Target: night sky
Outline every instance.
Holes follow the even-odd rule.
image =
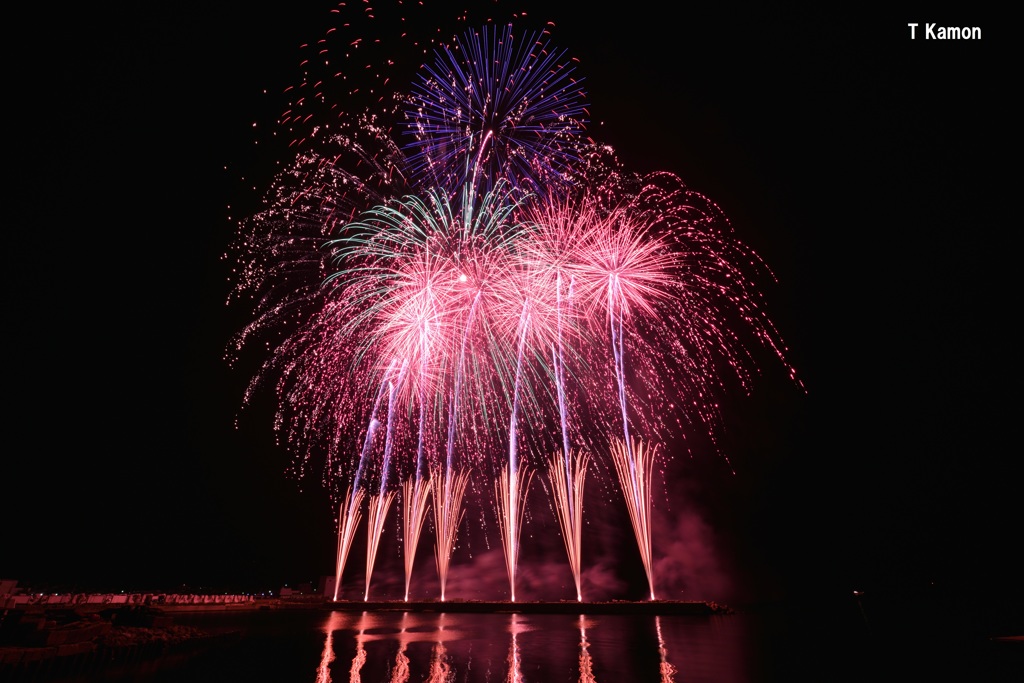
[[[752,396],[725,396],[727,461],[704,451],[672,461],[670,501],[655,499],[663,525],[654,535],[655,556],[675,554],[686,561],[664,574],[669,597],[756,600],[940,584],[1001,594],[1019,577],[1020,457],[1014,430],[1019,348],[1011,333],[1019,307],[1011,241],[1017,231],[996,179],[1016,167],[1007,126],[1008,66],[989,55],[1002,30],[963,5],[956,15],[688,8],[640,16],[549,9],[528,12],[531,22],[555,21],[550,40],[576,59],[590,100],[590,136],[609,143],[632,171],[669,170],[720,204],[740,239],[763,255],[779,280],[763,289],[806,391],[788,382],[781,366],[768,362]],[[274,121],[279,93],[297,78],[299,47],[332,26],[331,2],[286,9],[247,3],[187,12],[177,6],[58,10],[27,24],[8,65],[6,210],[6,445],[0,473],[0,576],[31,587],[75,590],[272,589],[334,573],[334,530],[326,495],[315,482],[287,478],[292,455],[276,443],[267,409],[239,412],[252,367],[233,369],[222,359],[229,339],[248,319],[244,307],[227,307],[230,261],[223,260],[238,219],[256,207],[282,157],[256,145],[252,124]],[[592,543],[626,559],[609,571],[624,597],[644,597],[629,526]],[[983,26],[982,42],[909,40],[909,20]],[[559,586],[572,583],[556,552],[548,558]],[[433,559],[424,553],[416,574],[434,577]],[[496,586],[507,585],[501,562],[493,565]],[[358,546],[349,562],[358,571],[364,559]],[[537,526],[538,543],[558,532]],[[477,546],[479,567],[494,557]]]

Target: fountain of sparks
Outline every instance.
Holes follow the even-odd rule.
[[[380,424],[376,416],[387,385],[386,378],[381,384],[373,404],[369,422],[352,484],[348,488],[341,504],[338,522],[338,537],[333,601],[337,601],[340,594],[344,571],[362,513],[360,508],[365,491],[361,488],[362,478],[377,429]],[[393,370],[393,361],[387,372]]]
[[[519,323],[519,341],[509,425],[509,450],[507,470],[502,471],[495,485],[497,510],[499,525],[509,581],[511,601],[515,601],[515,583],[517,568],[520,536],[524,519],[526,499],[533,472],[524,468],[520,468],[518,449],[518,423],[524,354],[529,324],[530,301],[528,297],[524,301]]]
[[[429,498],[431,491],[431,479],[413,476],[403,483],[403,501],[404,505],[403,524],[405,579],[404,601],[408,601],[413,566],[420,537],[429,506]]]
[[[419,353],[418,401],[419,407],[416,466],[414,475],[403,484],[403,527],[405,582],[404,600],[408,602],[412,572],[424,522],[426,518],[431,485],[428,475],[425,447],[427,420],[427,395],[430,352],[432,338],[436,333],[434,322],[439,316],[439,303],[435,294],[433,277],[436,273],[429,267],[430,255],[429,251],[424,256],[426,277],[416,278],[417,291],[412,302],[412,321]]]
[[[581,579],[582,515],[584,486],[589,458],[585,453],[579,452],[571,459],[561,452],[553,455],[549,462],[548,475],[551,482],[557,515],[575,583],[577,600],[582,602]]]
[[[649,448],[639,441],[631,441],[629,447],[621,440],[614,440],[611,447],[612,457],[623,492],[636,539],[642,559],[650,592],[650,599],[655,600],[653,574],[651,514],[651,485],[654,457],[658,448]]]
[[[346,492],[341,507],[341,512],[339,516],[335,582],[333,600],[338,601],[344,569],[349,555],[356,530],[361,518],[361,503],[364,493],[362,489],[353,491],[350,487]]]
[[[366,573],[365,580],[364,601],[368,600],[370,585],[380,539],[383,529],[385,519],[396,494],[396,490],[382,491],[377,494],[372,494],[369,498],[369,508],[367,516],[368,532],[366,556]]]
[[[393,443],[395,419],[394,409],[396,400],[408,368],[407,360],[403,362],[397,378],[389,381],[388,404],[388,421],[385,437],[384,451],[381,468],[379,492],[369,497],[369,510],[367,514],[368,532],[366,554],[366,564],[364,601],[368,599],[370,585],[380,539],[386,517],[397,491],[387,487],[391,452]]]
[[[443,472],[432,472],[436,543],[435,548],[435,559],[439,580],[441,602],[445,601],[448,570],[457,539],[458,530],[465,513],[462,504],[471,471],[463,468],[456,471],[454,467],[455,444],[459,414],[459,405],[469,336],[481,298],[482,291],[478,286],[473,294],[461,336],[460,348],[455,370],[454,385],[449,399],[446,453]],[[459,274],[457,281],[463,286],[470,280],[464,272]]]
[[[471,472],[464,470],[454,472],[448,467],[445,472],[432,475],[434,501],[441,501],[435,505],[434,510],[436,541],[435,557],[440,586],[440,598],[443,603],[446,598],[446,586],[450,562],[457,538],[458,530],[465,513],[462,503]]]
[[[562,272],[556,275],[556,295],[557,339],[553,349],[552,360],[562,438],[562,451],[552,456],[549,465],[549,474],[558,517],[576,590],[577,600],[582,602],[581,576],[582,566],[582,522],[583,496],[588,460],[587,455],[579,451],[573,459],[569,439],[568,414],[565,392],[565,365],[563,319]],[[570,300],[572,288],[570,284],[569,291]]]

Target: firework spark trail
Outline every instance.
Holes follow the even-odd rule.
[[[650,472],[645,470],[642,452],[637,454],[631,433],[626,368],[626,320],[635,313],[652,317],[659,315],[658,303],[671,298],[672,281],[670,275],[675,256],[664,251],[665,243],[651,232],[651,223],[633,211],[619,210],[597,225],[598,241],[592,244],[585,271],[594,301],[599,296],[603,299],[612,352],[616,393],[622,422],[623,438],[613,444],[613,458],[630,514],[647,575],[651,598],[654,598],[649,520],[650,514]]]
[[[396,490],[389,490],[369,497],[367,520],[367,532],[366,575],[365,580],[364,601],[368,600],[369,589],[378,547],[382,532],[385,519],[396,494]]]
[[[444,602],[446,598],[446,583],[450,562],[457,538],[458,530],[465,513],[462,502],[471,473],[467,470],[453,471],[449,466],[443,474],[436,472],[432,475],[436,540],[435,551],[435,558],[439,578],[441,601]]]
[[[540,33],[517,37],[510,23],[501,29],[496,26],[466,32],[455,40],[455,45],[437,50],[434,62],[423,65],[419,81],[414,84],[405,129],[414,139],[405,146],[413,175],[452,192],[466,183],[468,174],[483,166],[485,190],[500,178],[540,196],[563,187],[567,167],[578,161],[577,140],[585,129],[586,106],[580,80],[573,76],[573,69],[560,61],[566,52],[553,49]]]
[[[510,600],[515,601],[515,583],[520,536],[525,512],[526,495],[534,473],[528,469],[508,470],[502,470],[495,484],[499,529],[501,536],[510,588]]]
[[[566,199],[531,207],[530,216],[537,226],[536,235],[523,246],[523,258],[548,297],[554,292],[555,336],[550,345],[551,357],[551,374],[555,388],[555,399],[561,431],[561,456],[554,456],[548,466],[556,508],[577,590],[577,599],[581,600],[581,544],[583,484],[585,480],[586,458],[572,456],[569,418],[570,412],[566,394],[566,349],[570,341],[581,343],[576,316],[573,308],[575,273],[578,269],[577,263],[586,246],[580,235],[595,219],[594,206],[586,202],[574,203]],[[552,471],[558,466],[562,472]]]
[[[650,599],[655,600],[652,557],[651,502],[651,486],[654,458],[658,447],[648,448],[641,442],[637,441],[628,448],[623,440],[615,439],[612,443],[611,451],[616,471],[620,481],[647,577],[650,593]]]
[[[552,480],[559,520],[571,569],[573,574],[578,601],[582,601],[581,582],[582,558],[582,515],[583,489],[586,475],[587,459],[584,455],[578,456],[574,464],[571,460],[570,442],[565,392],[565,371],[562,294],[562,275],[559,271],[556,284],[557,308],[557,342],[553,355],[553,365],[562,438],[562,468],[556,460],[552,460],[550,476]],[[570,301],[572,289],[571,283],[568,291]]]
[[[450,283],[463,280],[450,275],[463,242],[482,229],[484,236],[504,225],[504,218],[511,208],[500,202],[496,212],[493,197],[489,193],[463,217],[463,233],[452,233],[453,217],[450,205],[442,198],[435,195],[427,202],[414,198],[367,212],[367,220],[350,224],[348,236],[332,242],[336,258],[353,264],[331,275],[329,281],[338,283],[341,291],[352,292],[359,297],[373,296],[373,300],[354,317],[344,322],[352,331],[369,327],[369,334],[359,339],[360,355],[380,345],[389,353],[404,358],[398,379],[390,384],[387,431],[381,477],[381,494],[386,485],[396,424],[395,409],[398,394],[403,391],[410,357],[416,359],[420,414],[416,473],[421,480],[425,470],[425,440],[427,391],[432,382],[428,369],[431,349],[436,340],[445,340],[438,332],[450,324],[443,315],[453,296]],[[406,535],[407,561],[413,561],[424,517],[421,505],[429,493],[429,486],[420,480],[414,496],[407,496]],[[463,349],[481,297],[479,289],[474,297],[464,334]],[[449,426],[450,434],[459,418],[454,412]],[[443,360],[448,352],[442,345],[438,358]],[[461,385],[452,399],[456,407]],[[448,448],[453,448],[456,439],[450,438]],[[394,374],[394,361],[387,372]],[[449,285],[437,286],[446,278]]]
[[[526,475],[525,479],[520,477],[518,457],[518,423],[523,359],[526,343],[529,320],[530,300],[525,298],[520,319],[519,344],[515,375],[511,413],[510,415],[508,468],[496,482],[499,524],[505,556],[510,588],[511,601],[515,601],[515,584],[521,528],[524,516],[527,490],[532,473]]]
[[[417,448],[416,466],[415,475],[417,481],[422,480],[426,473],[427,468],[426,461],[425,443],[427,416],[427,384],[426,377],[428,365],[429,351],[426,339],[428,334],[425,328],[422,334],[423,339],[421,354],[419,405],[419,414]],[[427,328],[426,323],[422,327]]]
[[[623,330],[623,317],[620,311],[616,314],[616,302],[612,292],[618,288],[618,276],[614,275],[610,277],[609,288],[609,324],[614,360],[615,376],[619,403],[621,410],[623,437],[628,446],[630,453],[630,467],[634,470],[632,451],[632,443],[630,437],[626,393],[625,362],[625,352],[623,346],[624,337]],[[635,478],[635,470],[632,477]]]
[[[621,442],[624,446],[620,457],[615,458],[616,467],[627,503],[647,575],[651,599],[655,599],[651,571],[651,547],[650,531],[647,526],[650,513],[649,488],[642,485],[633,441],[630,436],[627,409],[623,340],[623,319],[621,315],[615,316],[615,302],[611,292],[613,287],[617,288],[617,275],[609,288],[609,321],[614,358],[615,372],[624,436]]]
[[[459,354],[455,368],[454,386],[449,401],[445,467],[443,473],[433,472],[435,511],[435,531],[436,535],[435,558],[440,584],[441,601],[445,600],[447,574],[455,544],[459,526],[464,515],[462,503],[469,477],[469,470],[460,470],[457,474],[454,469],[454,453],[459,407],[469,334],[474,322],[475,314],[481,299],[482,289],[478,288],[473,296],[462,335]],[[468,278],[465,273],[461,273],[458,280],[465,282]]]
[[[426,315],[418,318],[418,325],[420,333],[419,412],[416,467],[414,476],[405,482],[403,491],[403,530],[405,570],[405,585],[404,600],[408,601],[412,572],[426,514],[427,503],[431,490],[430,479],[424,480],[426,473],[425,437],[427,418],[427,370],[429,362],[430,337],[434,327],[430,324],[436,312],[430,286],[431,282],[428,278],[425,299],[431,303]]]
[[[459,400],[462,390],[462,381],[466,358],[467,345],[470,331],[474,322],[474,318],[481,296],[481,290],[477,289],[470,307],[462,337],[459,356],[455,368],[454,388],[449,400],[449,409],[448,428],[446,448],[446,473],[452,471],[453,464],[456,430],[458,422]],[[466,277],[463,273],[460,278]]]
[[[435,558],[440,584],[441,602],[445,601],[447,575],[458,532],[464,513],[462,502],[469,478],[469,470],[460,470],[457,474],[454,469],[454,451],[459,402],[462,386],[462,376],[469,332],[472,326],[474,315],[480,300],[480,290],[474,296],[468,313],[466,327],[463,333],[460,351],[455,370],[454,388],[449,399],[449,412],[444,473],[436,472],[432,473],[436,539]]]
[[[518,425],[524,356],[530,320],[530,298],[524,299],[519,324],[520,330],[513,393],[512,407],[510,412],[508,470],[510,481],[514,480],[519,466],[518,447],[518,438],[519,432]]]
[[[559,271],[557,278],[556,286],[557,308],[557,344],[553,353],[553,364],[557,393],[558,409],[560,418],[566,476],[567,482],[572,479],[569,465],[570,443],[568,420],[565,392],[565,373],[564,340],[562,281],[562,275]],[[568,295],[569,302],[572,297],[572,285],[570,280]],[[570,507],[570,514],[574,516],[574,508]]]
[[[428,501],[431,490],[431,481],[429,476],[425,479],[419,476],[414,476],[405,481],[403,485],[403,502],[404,506],[403,521],[403,534],[405,553],[405,587],[404,600],[408,602],[412,570],[424,521],[427,515]]]
[[[555,453],[549,462],[548,474],[552,485],[558,517],[576,587],[577,600],[582,602],[581,585],[581,569],[582,511],[584,486],[589,456],[578,452],[573,462],[566,464],[567,459],[564,453]]]
[[[360,506],[364,493],[362,489],[354,490],[350,487],[347,491],[342,501],[338,524],[338,536],[335,581],[333,599],[336,603],[340,592],[342,579],[357,527],[361,519],[361,513]]]
[[[407,361],[403,361],[401,368],[396,379],[389,382],[388,414],[384,450],[381,466],[379,492],[369,497],[368,530],[364,600],[368,600],[369,589],[374,565],[384,522],[397,491],[387,490],[387,486],[395,422],[394,409],[397,395],[401,388],[408,366]]]
[[[670,285],[667,269],[670,260],[658,254],[664,244],[649,233],[649,229],[633,216],[621,213],[599,225],[599,230],[604,233],[602,243],[597,245],[588,265],[605,301],[606,316],[611,344],[618,401],[622,421],[623,437],[633,461],[627,393],[625,330],[626,319],[631,315],[630,305],[642,313],[656,316],[659,312],[654,306],[656,298],[668,298],[667,289]]]
[[[387,383],[386,378],[381,384],[374,401],[362,449],[352,482],[348,488],[341,504],[338,522],[338,546],[336,562],[335,583],[333,600],[338,601],[344,571],[358,524],[361,518],[360,505],[365,492],[361,489],[362,478],[375,435],[380,423],[376,417]],[[389,374],[394,365],[394,360],[389,368]]]
[[[382,494],[387,488],[391,454],[393,447],[396,422],[395,411],[398,394],[401,390],[408,367],[408,360],[403,360],[397,379],[389,381],[387,425],[385,432],[385,442],[380,471],[380,479],[379,489]]]

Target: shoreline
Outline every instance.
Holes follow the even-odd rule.
[[[27,614],[38,614],[51,611],[69,611],[86,614],[125,609],[169,614],[195,612],[238,612],[299,609],[314,610],[408,612],[570,614],[666,614],[701,616],[732,613],[732,608],[714,601],[663,600],[553,601],[523,601],[459,599],[444,601],[436,600],[332,600],[323,596],[300,595],[283,597],[204,596],[205,599],[185,599],[181,596],[167,595],[149,595],[136,599],[103,600],[97,599],[49,599],[5,605],[5,611],[15,610]]]
[[[381,601],[326,600],[313,603],[320,609],[344,611],[366,611],[472,613],[580,614],[664,614],[702,616],[731,613],[731,608],[712,601],[689,601],[667,600],[633,601],[616,600],[612,601],[488,601],[484,600],[418,601],[403,601],[399,600]],[[295,605],[280,605],[279,609],[292,609]]]

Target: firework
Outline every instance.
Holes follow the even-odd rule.
[[[369,589],[379,542],[385,519],[397,491],[384,491],[378,495],[371,495],[369,499],[368,524],[368,535],[366,559],[366,567],[364,601],[368,599]]]
[[[651,516],[651,481],[656,448],[646,448],[642,442],[633,442],[628,446],[623,440],[615,440],[612,445],[612,454],[615,467],[623,492],[648,581],[651,600],[655,599],[653,575]]]
[[[471,475],[468,470],[453,471],[449,466],[442,475],[439,471],[432,475],[433,488],[435,527],[436,536],[435,557],[440,585],[440,600],[445,602],[445,595],[448,571],[459,528],[465,512],[461,504]]]
[[[541,33],[529,33],[520,38],[509,23],[500,30],[496,25],[464,33],[452,47],[438,51],[435,63],[425,65],[412,91],[404,127],[413,140],[405,145],[412,173],[434,185],[452,190],[479,181],[489,188],[498,178],[542,196],[565,182],[567,168],[578,161],[576,149],[585,127],[586,104],[581,81],[573,77],[573,69],[563,61],[565,52],[553,49]]]
[[[346,493],[341,506],[338,523],[338,534],[335,581],[333,600],[337,602],[340,591],[344,570],[351,548],[355,533],[361,517],[360,505],[364,492],[360,489],[354,490],[349,488]]]
[[[410,584],[413,566],[423,524],[426,517],[431,486],[429,478],[425,481],[417,477],[411,477],[403,483],[403,534],[405,553],[405,588],[404,599],[408,601]]]
[[[496,503],[498,518],[510,587],[510,600],[515,601],[515,587],[520,535],[522,528],[526,496],[534,472],[527,470],[510,470],[502,471],[495,483]]]
[[[552,486],[556,504],[556,509],[576,588],[577,600],[582,602],[581,581],[582,517],[583,495],[588,459],[586,454],[578,452],[572,463],[566,462],[565,453],[557,453],[550,459],[548,473]]]
[[[735,235],[720,208],[669,172],[638,175],[621,168],[612,150],[585,137],[587,100],[567,54],[549,43],[547,31],[531,32],[500,22],[441,39],[442,33],[421,42],[403,32],[395,41],[414,44],[424,60],[398,80],[403,67],[382,56],[383,42],[350,35],[348,44],[329,33],[317,45],[278,123],[290,134],[294,160],[276,177],[265,209],[239,224],[237,281],[230,300],[250,299],[254,318],[232,341],[232,361],[255,344],[270,349],[244,395],[247,405],[266,386],[278,400],[274,426],[294,453],[300,477],[322,458],[322,482],[339,510],[335,600],[358,524],[367,518],[366,598],[389,507],[401,487],[406,600],[416,553],[432,496],[441,600],[468,492],[492,491],[512,598],[530,484],[537,466],[545,466],[577,594],[581,601],[583,492],[590,462],[607,454],[621,488],[654,599],[652,511],[653,446],[697,430],[707,434],[716,450],[722,421],[717,398],[734,386],[749,391],[758,372],[757,347],[785,363],[786,348],[767,314],[756,282],[772,273]],[[351,63],[372,67],[371,88],[353,87]],[[330,100],[331,83],[342,86],[343,107]],[[325,56],[345,53],[340,65]]]

